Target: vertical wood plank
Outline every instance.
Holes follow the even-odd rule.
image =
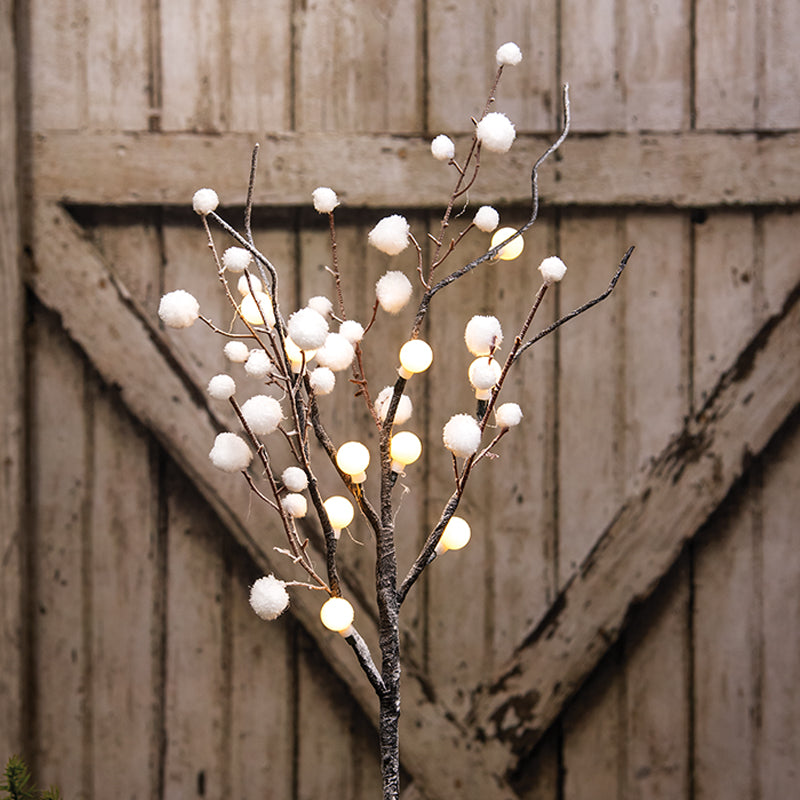
[[[763,17],[764,40],[762,47],[764,62],[763,87],[759,94],[759,127],[772,129],[781,128],[795,128],[800,126],[800,105],[797,101],[796,88],[800,79],[800,54],[796,46],[797,38],[800,33],[800,6],[791,0],[772,0],[767,4],[760,5],[758,13]]]
[[[150,798],[157,795],[157,771],[153,757],[157,732],[154,713],[157,697],[151,642],[158,575],[155,560],[158,523],[157,489],[151,478],[150,442],[143,432],[134,426],[124,410],[102,389],[93,389],[93,479],[90,516],[92,595],[91,645],[92,713],[92,788],[94,797]]]
[[[796,734],[800,713],[800,704],[796,690],[800,669],[800,606],[797,597],[797,588],[800,577],[800,559],[798,555],[796,521],[800,515],[800,437],[796,426],[782,441],[774,458],[766,466],[761,500],[763,547],[763,571],[761,577],[763,604],[761,623],[763,632],[762,683],[761,689],[762,707],[758,763],[761,798],[789,796],[797,785],[800,760],[800,743]]]
[[[296,127],[302,131],[418,131],[421,126],[421,82],[418,22],[420,15],[420,0],[381,0],[366,6],[353,0],[326,1],[308,0],[296,8],[294,19],[296,49],[294,54]]]
[[[221,547],[225,534],[183,478],[172,467],[169,482],[168,515],[166,685],[165,727],[167,740],[164,773],[164,798],[175,798],[223,796],[227,788],[226,765],[226,742],[223,733],[226,722],[226,648],[230,645],[224,633],[228,623],[224,618],[223,601],[227,589]]]
[[[429,128],[432,133],[472,131],[471,117],[481,115],[496,69],[495,53],[498,47],[509,40],[517,43],[523,52],[523,60],[519,66],[505,68],[498,93],[496,109],[507,113],[519,130],[530,131],[551,130],[559,112],[560,94],[556,72],[556,50],[554,36],[541,33],[555,30],[556,2],[502,2],[480,3],[468,9],[463,5],[438,0],[427,4],[429,83]],[[464,91],[453,91],[456,86],[470,87]]]
[[[91,705],[87,643],[91,622],[87,591],[86,516],[92,486],[89,465],[92,447],[86,421],[90,414],[83,377],[83,364],[52,318],[39,310],[34,319],[31,371],[32,397],[32,418],[37,420],[30,433],[31,504],[33,511],[31,558],[33,563],[32,605],[35,610],[33,645],[35,705],[33,723],[35,750],[32,760],[38,771],[37,780],[43,785],[57,784],[66,797],[90,793],[91,746],[89,720]]]
[[[695,7],[695,116],[697,129],[732,128],[752,128],[756,122],[758,52],[756,35],[759,4],[756,0],[739,0],[735,4],[723,0],[697,0]]]
[[[762,315],[770,315],[779,312],[783,306],[788,295],[797,285],[800,279],[795,251],[792,246],[800,217],[800,212],[796,209],[780,209],[771,211],[759,220],[760,232],[762,241],[760,254],[762,266],[761,282],[763,294]]]
[[[4,387],[0,399],[0,461],[3,465],[0,481],[0,628],[0,719],[4,720],[0,734],[0,753],[20,752],[22,744],[23,653],[22,589],[23,549],[24,471],[23,428],[25,423],[24,400],[23,347],[24,296],[20,271],[20,245],[16,166],[17,162],[16,72],[13,6],[6,2],[0,11],[0,156],[6,166],[0,176],[0,384]]]
[[[557,800],[560,796],[562,777],[560,773],[561,735],[561,724],[556,724],[545,736],[529,760],[523,767],[514,783],[515,789],[523,800]]]

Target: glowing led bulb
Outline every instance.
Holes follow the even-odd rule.
[[[368,449],[358,441],[347,442],[340,446],[337,452],[336,459],[337,464],[342,471],[349,475],[354,483],[362,483],[366,478],[366,469],[370,461],[370,455]]]
[[[325,627],[332,631],[345,634],[352,624],[354,616],[354,610],[351,604],[346,599],[339,597],[330,597],[322,607],[320,613],[320,617],[322,622]]]
[[[242,317],[251,325],[264,325],[271,329],[275,323],[275,319],[271,301],[269,295],[261,291],[257,291],[253,294],[246,294],[242,300],[239,310]],[[262,312],[266,316],[266,320],[262,316]]]
[[[415,462],[420,457],[422,450],[422,445],[420,439],[413,433],[409,431],[402,431],[392,436],[390,446],[390,454],[392,461],[391,467],[394,472],[401,473],[406,466]]]
[[[399,369],[399,373],[403,378],[407,380],[414,374],[423,372],[429,368],[433,358],[433,352],[430,346],[425,342],[419,339],[413,339],[405,343],[400,349],[399,358],[401,365]]]
[[[354,509],[352,503],[346,498],[342,496],[336,495],[330,497],[324,501],[323,505],[327,514],[336,538],[340,537],[342,529],[348,526],[352,521],[354,517]]]
[[[245,296],[251,292],[251,286],[253,291],[263,291],[263,285],[260,279],[252,274],[248,275],[243,274],[238,280],[237,287],[241,295]]]
[[[469,542],[471,535],[471,530],[469,525],[464,519],[457,516],[453,516],[446,525],[436,549],[437,556],[449,550],[458,550],[463,548]]]
[[[496,257],[502,260],[511,260],[515,259],[522,253],[524,246],[523,236],[519,236],[500,250]],[[491,248],[495,247],[516,233],[516,228],[504,227],[497,230],[494,234],[491,240]]]
[[[311,361],[316,356],[316,350],[303,351],[287,336],[284,340],[284,345],[286,353],[294,373],[299,373],[302,367],[305,358],[305,363]]]

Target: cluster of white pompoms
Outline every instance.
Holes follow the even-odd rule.
[[[516,66],[522,61],[522,53],[519,47],[513,42],[507,42],[499,47],[496,53],[496,62],[498,66]]]
[[[315,210],[321,214],[330,214],[339,205],[339,201],[335,192],[330,187],[318,187],[312,193],[312,199]]]
[[[473,218],[473,222],[479,230],[489,233],[495,230],[499,224],[499,213],[491,206],[485,205],[478,208]]]
[[[328,334],[328,325],[327,320],[312,308],[307,307],[294,312],[288,319],[288,334],[292,341],[302,350],[316,350],[324,344]]]
[[[497,426],[501,428],[508,428],[516,426],[521,422],[523,415],[519,405],[512,402],[501,404],[495,411],[495,417]]]
[[[476,356],[489,355],[501,345],[503,340],[502,328],[498,319],[493,316],[474,315],[466,325],[464,336],[467,347],[472,354]]]
[[[476,133],[478,141],[489,151],[499,153],[507,153],[513,143],[516,135],[515,127],[505,114],[498,112],[490,112],[481,119],[477,126]]]
[[[301,468],[294,466],[290,466],[283,471],[281,478],[286,488],[290,492],[281,499],[281,504],[286,513],[292,517],[297,518],[305,517],[308,507],[306,498],[300,493],[306,489],[308,485],[308,478],[305,472]]]
[[[217,435],[209,457],[213,465],[223,471],[233,473],[247,469],[252,459],[252,453],[246,442],[234,433],[225,432]]]
[[[255,434],[260,435],[267,435],[274,432],[278,427],[283,418],[282,410],[279,402],[274,398],[264,395],[255,395],[247,400],[241,407],[242,416]]]
[[[405,307],[412,295],[413,289],[411,282],[403,272],[393,270],[385,273],[376,283],[376,293],[377,299],[382,309],[391,314],[396,314]]]
[[[456,414],[444,425],[442,437],[444,445],[458,458],[465,458],[474,454],[480,445],[482,433],[479,424],[474,417],[467,414]]]
[[[405,249],[409,243],[410,226],[406,218],[401,215],[394,214],[381,219],[368,234],[368,242],[377,249],[391,256],[397,255]]]
[[[567,268],[563,261],[557,256],[551,256],[544,259],[538,268],[542,276],[544,282],[549,285],[562,279],[567,271]]]
[[[252,258],[250,251],[244,248],[232,246],[226,249],[222,255],[222,263],[225,269],[234,273],[240,273],[250,265]]]
[[[214,399],[223,400],[229,399],[236,392],[236,387],[234,379],[229,375],[223,373],[213,376],[210,380],[207,387],[208,394]]]
[[[289,604],[289,595],[285,588],[286,584],[271,574],[257,580],[251,587],[249,599],[250,604],[255,613],[261,618],[268,621],[274,620],[283,613]]]
[[[185,290],[179,289],[162,296],[159,305],[158,314],[163,323],[169,327],[178,329],[190,327],[197,319],[199,315],[199,304],[195,297]]]
[[[431,153],[437,160],[444,161],[449,161],[454,158],[455,152],[455,145],[451,138],[443,134],[435,136],[431,143]]]
[[[394,386],[385,386],[378,395],[374,403],[374,407],[376,412],[382,421],[386,419],[394,389]],[[412,401],[408,395],[402,394],[399,400],[394,419],[394,424],[401,425],[407,421],[411,416],[413,409]]]
[[[201,188],[194,193],[192,201],[193,208],[195,212],[203,216],[215,211],[219,204],[219,199],[217,194],[213,189],[207,188]]]

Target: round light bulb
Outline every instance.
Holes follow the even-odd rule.
[[[263,292],[257,291],[253,294],[247,294],[243,299],[240,305],[239,310],[242,317],[251,325],[264,325],[271,329],[275,323],[275,319],[271,301],[269,295]],[[266,321],[262,316],[262,311],[266,316]]]
[[[331,597],[323,605],[320,612],[320,617],[323,625],[331,631],[343,633],[349,629],[354,619],[354,610],[352,605],[346,599],[339,597]]]
[[[502,260],[512,260],[517,258],[522,252],[524,248],[524,242],[522,236],[518,237],[501,249],[496,257]],[[516,228],[504,227],[497,230],[492,237],[491,242],[491,248],[495,247],[516,233]]]
[[[463,548],[469,541],[471,537],[471,530],[469,524],[462,518],[457,516],[453,516],[446,525],[436,549],[437,555],[450,550],[458,550]]]
[[[497,383],[502,373],[502,368],[498,361],[489,357],[482,356],[475,359],[471,364],[468,371],[469,380],[475,391],[476,400],[487,400],[491,395],[491,390]]]
[[[423,372],[429,368],[433,358],[433,352],[430,346],[425,342],[419,339],[413,339],[405,343],[400,349],[399,358],[401,365],[399,373],[403,378],[407,380],[414,374]]]
[[[254,275],[251,274],[247,275],[243,274],[238,280],[237,285],[238,290],[243,297],[251,293],[251,287],[253,291],[263,291],[263,285],[260,279]]]
[[[325,500],[323,504],[336,538],[340,538],[341,530],[349,525],[352,521],[354,517],[354,509],[352,503],[346,498],[342,496],[334,495]]]
[[[290,337],[286,336],[284,340],[284,348],[294,373],[299,373],[302,367],[304,358],[306,364],[312,360],[316,354],[316,350],[303,351],[292,341]]]
[[[420,439],[413,433],[409,431],[402,431],[392,436],[390,446],[390,454],[392,461],[392,470],[396,472],[402,472],[404,467],[417,461],[421,454],[422,450],[422,445]]]
[[[339,447],[336,456],[336,460],[337,464],[342,471],[349,475],[354,483],[362,483],[366,478],[366,470],[370,461],[370,455],[368,449],[361,442],[351,441],[345,443]]]

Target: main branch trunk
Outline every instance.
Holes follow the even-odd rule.
[[[399,718],[400,702],[399,683],[387,689],[380,703],[380,725],[379,732],[382,776],[383,782],[383,800],[399,800]]]

